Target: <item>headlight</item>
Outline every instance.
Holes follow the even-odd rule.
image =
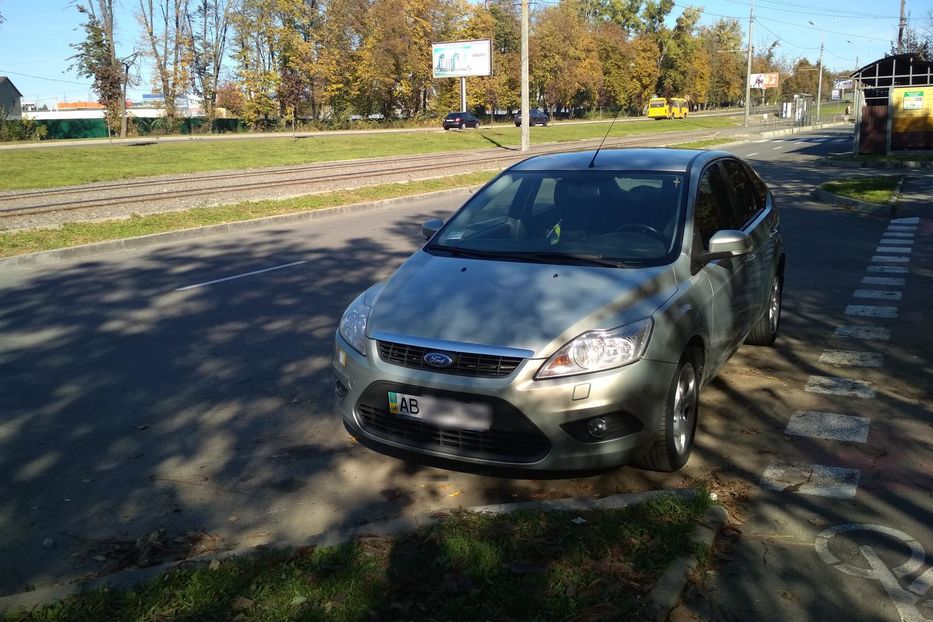
[[[357,297],[345,311],[340,321],[339,330],[340,335],[356,350],[360,353],[365,355],[366,351],[365,342],[367,341],[365,336],[368,318],[372,308],[364,302],[365,293]]]
[[[550,378],[606,370],[630,364],[640,359],[646,348],[653,324],[650,318],[610,330],[590,331],[582,334],[561,347],[541,368],[536,375],[536,379]]]

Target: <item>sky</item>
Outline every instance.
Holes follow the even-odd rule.
[[[823,62],[829,70],[838,71],[853,69],[883,56],[896,38],[900,0],[822,0],[808,3],[804,0],[754,0],[755,20],[752,39],[755,49],[762,49],[779,40],[778,56],[794,59],[805,57],[817,64],[822,39],[825,46]],[[0,74],[8,77],[23,95],[23,101],[51,106],[60,101],[94,100],[89,80],[78,77],[69,67],[74,50],[69,46],[82,38],[81,17],[70,0],[0,0],[0,12],[6,20],[0,25]],[[688,6],[701,6],[704,11],[701,24],[711,23],[722,17],[737,18],[747,34],[750,0],[676,0],[671,22]],[[138,43],[138,30],[134,12],[137,0],[117,0],[116,33],[119,56],[130,54]],[[914,26],[920,26],[933,7],[933,0],[906,0],[906,10]],[[140,85],[129,88],[129,98],[139,100],[142,93],[152,90],[147,77],[143,76]],[[542,4],[551,4],[556,0],[530,0]]]

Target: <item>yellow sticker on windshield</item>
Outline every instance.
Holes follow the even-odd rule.
[[[561,227],[562,219],[554,225],[554,226],[548,233],[545,238],[549,241],[551,245],[556,245],[559,241],[561,233]]]

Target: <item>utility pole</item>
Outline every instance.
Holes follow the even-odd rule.
[[[752,57],[752,41],[754,12],[754,0],[751,0],[747,45],[747,65],[745,93],[744,127],[748,128],[750,119],[750,81]]]
[[[903,53],[903,37],[906,24],[905,11],[905,0],[901,0],[900,5],[900,12],[898,33],[897,46],[897,53],[899,54]]]
[[[521,0],[521,151],[524,152],[530,148],[530,127],[529,123],[530,119],[529,74],[529,56],[528,43],[529,17],[528,0]]]
[[[821,102],[823,65],[823,56],[824,46],[823,35],[821,31],[821,41],[819,61],[818,91],[817,96],[817,123],[820,123]]]

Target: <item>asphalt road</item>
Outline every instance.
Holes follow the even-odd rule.
[[[931,503],[930,399],[933,341],[924,326],[926,310],[933,308],[931,220],[921,219],[904,288],[862,285],[866,271],[888,219],[855,214],[811,201],[809,190],[841,172],[813,166],[814,157],[851,148],[846,132],[839,130],[735,146],[732,151],[749,159],[771,185],[781,206],[788,255],[783,332],[775,349],[743,347],[703,395],[697,450],[685,470],[668,476],[624,468],[594,477],[559,480],[498,479],[418,467],[370,452],[346,436],[332,403],[329,367],[333,333],[342,310],[358,291],[389,274],[420,242],[420,223],[452,212],[461,200],[423,201],[286,228],[270,228],[70,263],[0,271],[0,594],[115,569],[142,555],[171,556],[217,547],[293,541],[327,529],[435,509],[525,499],[596,495],[706,483],[742,522],[689,604],[698,615],[726,619],[901,619],[881,580],[844,574],[815,553],[814,542],[824,529],[846,523],[877,523],[910,535],[926,550],[933,550]],[[857,470],[861,476],[850,499],[813,494],[812,478],[766,490],[761,478],[786,462]],[[796,412],[837,412],[869,419],[867,442],[826,440],[786,433]],[[856,289],[903,289],[896,320],[845,316]],[[804,390],[812,375],[865,379],[878,389],[872,401],[817,394]],[[870,351],[884,356],[879,368],[844,367],[820,360],[826,350]],[[836,326],[879,324],[891,330],[888,342],[834,337]],[[907,548],[889,533],[876,547],[892,568],[904,560]],[[833,539],[828,549],[866,567],[842,535]],[[152,546],[133,546],[154,533]],[[898,578],[905,586],[917,573]],[[926,177],[915,188],[931,187]]]

